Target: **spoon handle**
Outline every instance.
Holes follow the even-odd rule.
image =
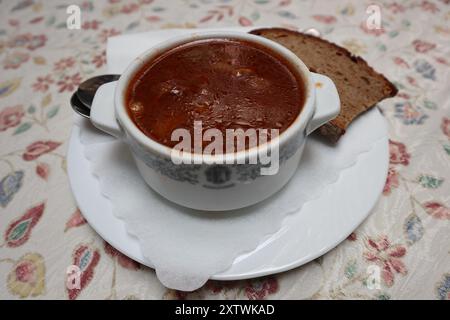
[[[77,91],[77,95],[81,102],[87,106],[91,107],[93,99],[98,88],[103,84],[115,81],[119,79],[120,75],[114,74],[105,74],[107,75],[102,75],[90,78],[86,80],[80,84]]]
[[[90,118],[90,109],[95,95],[99,87],[104,84],[118,80],[121,76],[117,74],[107,74],[105,75],[95,76],[84,81],[80,84],[76,92],[72,96],[70,102],[72,107],[75,112],[86,118]]]

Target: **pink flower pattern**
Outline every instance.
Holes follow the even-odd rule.
[[[360,24],[361,31],[362,30],[364,33],[378,37],[386,33],[386,32],[382,25],[378,28],[369,28],[366,23],[367,22],[364,22]]]
[[[182,299],[211,298],[231,299],[306,298],[346,298],[353,296],[370,299],[401,298],[401,289],[418,287],[415,297],[450,299],[450,277],[442,265],[447,263],[447,256],[436,258],[437,248],[449,242],[445,229],[450,218],[450,204],[446,193],[449,181],[447,166],[450,156],[450,118],[444,97],[450,64],[445,40],[450,34],[448,23],[449,0],[390,1],[380,0],[383,24],[381,29],[369,30],[361,16],[368,4],[355,0],[340,4],[317,0],[310,6],[292,0],[237,1],[190,1],[188,6],[177,6],[168,1],[140,0],[111,0],[103,1],[83,0],[78,3],[82,11],[82,30],[67,30],[63,17],[64,8],[49,1],[2,1],[2,11],[7,13],[0,37],[0,134],[2,145],[0,156],[0,204],[4,221],[18,222],[13,229],[4,230],[9,242],[0,243],[0,276],[5,284],[0,290],[0,299],[36,297],[41,298],[55,298],[65,284],[61,273],[52,272],[54,268],[63,269],[74,262],[85,269],[81,290],[68,290],[65,298],[106,298],[103,290],[94,290],[97,286],[111,289],[111,297],[121,299],[134,293],[140,298],[169,297]],[[310,264],[284,274],[243,281],[208,281],[205,286],[191,293],[162,289],[152,281],[143,281],[155,273],[125,256],[107,244],[102,245],[75,203],[67,186],[65,142],[70,135],[72,113],[67,100],[83,80],[106,70],[106,42],[109,37],[152,29],[210,27],[233,24],[244,26],[272,25],[295,29],[300,26],[316,28],[325,39],[336,42],[352,41],[367,49],[364,55],[369,64],[392,80],[399,89],[398,96],[378,104],[389,124],[389,167],[382,198],[363,227],[359,227],[338,247]],[[20,220],[23,208],[35,203],[46,203],[46,213],[33,232],[27,233],[28,218]],[[363,279],[367,265],[380,266],[382,290],[366,290]],[[63,260],[51,250],[56,245],[73,250],[73,257]],[[434,273],[417,281],[405,274],[433,268]],[[316,280],[308,273],[319,266],[325,277]],[[20,235],[29,241],[15,247],[7,246]],[[331,268],[327,258],[337,255],[343,257]],[[432,179],[428,187],[418,180],[422,176]],[[308,284],[318,285],[321,280],[324,286],[309,291]],[[309,281],[298,283],[297,275],[307,276]],[[419,21],[429,21],[429,28],[422,28]],[[133,290],[134,286],[143,286],[148,290]],[[311,296],[304,296],[306,291],[317,292]],[[367,239],[369,231],[378,230]],[[407,199],[415,198],[414,206]],[[94,241],[84,246],[83,241]],[[355,285],[345,286],[353,280]],[[100,253],[106,254],[100,261]]]
[[[7,55],[4,61],[3,62],[3,66],[5,70],[10,69],[17,69],[23,64],[29,60],[30,56],[28,53],[24,52],[15,52],[11,55]]]
[[[14,37],[9,41],[8,46],[11,48],[25,48],[31,51],[33,51],[44,46],[46,46],[45,45],[47,41],[47,36],[43,34],[37,35],[32,35],[31,33],[27,33],[25,34],[21,34]]]
[[[388,287],[392,286],[394,284],[395,274],[407,275],[407,270],[405,265],[401,259],[405,256],[407,249],[401,245],[392,245],[387,237],[388,236],[382,236],[377,239],[370,238],[367,240],[368,250],[364,252],[364,256],[367,261],[375,263],[382,268],[381,275],[384,282]]]
[[[94,56],[92,60],[92,64],[95,65],[96,68],[99,68],[106,64],[106,51],[103,51],[103,52],[99,54]]]
[[[383,189],[383,195],[388,195],[391,193],[392,189],[396,188],[400,185],[399,184],[398,174],[393,166],[390,166],[388,172],[387,180]]]
[[[137,262],[131,259],[120,252],[110,245],[109,243],[105,242],[104,245],[105,252],[113,258],[116,258],[119,264],[120,265],[125,268],[132,270],[136,270],[140,269],[141,265]]]
[[[97,30],[101,24],[102,22],[94,19],[94,20],[89,21],[85,21],[82,26],[83,29],[88,30]]]
[[[432,43],[425,41],[416,39],[416,40],[413,41],[413,45],[416,51],[420,53],[426,53],[431,50],[435,48],[437,46],[433,43]]]
[[[317,21],[326,24],[331,24],[336,23],[337,20],[335,16],[327,15],[314,15],[313,18]]]
[[[51,76],[52,75],[48,75],[44,76],[38,76],[35,82],[32,86],[34,91],[46,92],[49,89],[50,85],[54,83],[54,81]]]
[[[403,143],[394,141],[389,139],[389,148],[390,158],[389,160],[390,164],[386,181],[385,185],[383,189],[383,195],[387,196],[387,195],[391,194],[392,189],[399,187],[399,174],[396,168],[396,165],[408,166],[410,159],[411,155],[407,152],[406,147]]]
[[[43,155],[52,151],[59,147],[61,143],[48,140],[50,141],[37,141],[29,145],[26,149],[22,156],[23,160],[27,161],[31,161],[36,159]]]
[[[269,295],[276,293],[278,291],[279,287],[277,280],[272,277],[267,278],[257,279],[249,282],[249,283],[245,288],[245,293],[249,300],[261,300],[265,298]]]
[[[424,0],[426,1],[422,1],[421,6],[421,7],[424,11],[428,11],[432,13],[435,13],[439,11],[439,9],[436,4],[433,3],[429,1]]]
[[[389,140],[390,162],[392,164],[400,164],[406,166],[409,164],[410,156],[411,155],[407,152],[406,147],[403,143],[394,141],[393,140]]]
[[[120,34],[120,31],[115,30],[117,29],[111,28],[113,29],[105,29],[101,30],[100,35],[99,33],[99,38],[101,42],[105,43],[108,37],[110,37],[115,36]]]
[[[15,127],[20,124],[21,120],[25,113],[22,105],[18,105],[16,106],[8,107],[3,109],[0,113],[0,132],[3,131],[7,130],[9,128]]]
[[[442,119],[441,128],[442,132],[450,139],[450,117],[445,117]]]
[[[69,91],[70,92],[75,91],[75,90],[80,83],[81,83],[82,79],[79,73],[77,73],[71,76],[64,76],[61,80],[56,83],[59,87],[59,92]]]
[[[396,2],[393,3],[389,4],[388,3],[387,7],[391,12],[395,14],[405,12],[406,8],[402,5]]]
[[[57,71],[63,71],[74,66],[76,62],[74,58],[70,57],[68,58],[63,58],[58,61],[54,64],[54,70]]]

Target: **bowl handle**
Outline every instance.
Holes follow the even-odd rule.
[[[116,81],[104,84],[98,88],[95,94],[92,104],[91,108],[90,119],[93,125],[99,129],[117,138],[121,138],[124,134],[120,127],[115,115],[115,106],[114,102],[115,90],[117,83]]]
[[[321,126],[331,120],[335,118],[339,114],[340,110],[340,99],[335,85],[331,79],[326,76],[319,74],[311,72],[314,88],[315,86],[315,111],[313,117],[309,123],[306,130],[306,134],[308,135]]]

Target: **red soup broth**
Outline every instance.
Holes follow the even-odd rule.
[[[201,121],[203,131],[212,128],[220,130],[225,138],[226,129],[278,129],[280,134],[291,125],[300,113],[305,99],[305,88],[302,79],[285,58],[265,47],[246,41],[230,39],[210,39],[190,42],[168,50],[145,64],[132,79],[126,93],[126,104],[129,115],[134,123],[146,136],[168,147],[174,147],[179,141],[171,141],[172,132],[177,129],[188,129],[194,138],[194,121]]]

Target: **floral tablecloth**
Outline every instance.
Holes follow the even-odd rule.
[[[450,299],[450,0],[378,1],[382,24],[380,29],[368,29],[366,22],[371,12],[370,1],[315,1],[259,0],[232,1],[194,0],[174,1],[132,0],[86,1],[2,0],[0,4],[0,187],[0,298],[71,299],[175,299],[190,298],[285,299],[348,299]],[[153,270],[144,267],[124,256],[102,240],[89,226],[76,206],[68,182],[65,157],[73,121],[73,114],[68,102],[71,94],[82,79],[105,72],[105,49],[107,37],[119,34],[174,27],[196,28],[232,25],[268,25],[304,29],[315,28],[325,38],[338,43],[368,60],[370,64],[394,81],[399,90],[398,96],[379,105],[389,124],[390,140],[390,170],[383,193],[370,217],[341,244],[323,257],[290,272],[248,281],[226,282],[211,281],[195,292],[185,293],[166,289],[158,281]],[[81,29],[68,30],[66,9],[72,3],[81,8]],[[81,268],[80,289],[67,284],[71,264]]]

